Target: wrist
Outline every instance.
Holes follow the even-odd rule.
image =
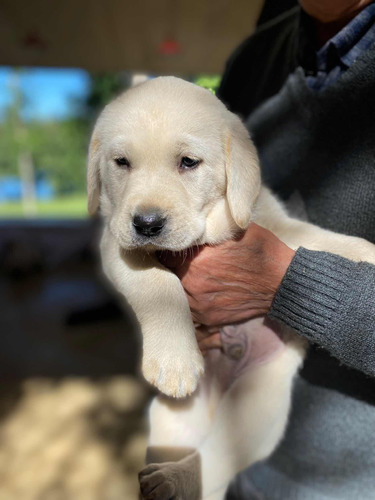
[[[277,248],[274,248],[273,260],[272,273],[272,299],[270,305],[270,307],[275,296],[280,286],[295,255],[295,251],[290,248],[285,244],[279,240],[278,241]]]
[[[254,286],[259,288],[257,295],[257,300],[252,300],[253,305],[257,315],[268,313],[279,288],[290,265],[294,257],[296,252],[290,248],[271,232],[256,224],[252,224],[248,233],[249,238],[248,243],[250,250],[249,259],[254,263],[255,258],[258,262],[257,268],[258,282],[254,284],[254,275],[250,273],[249,284],[252,291]]]

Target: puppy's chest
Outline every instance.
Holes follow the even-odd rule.
[[[280,327],[266,318],[258,318],[236,325],[232,325],[221,328],[220,333],[222,344],[222,350],[216,349],[210,350],[206,357],[206,372],[209,377],[216,377],[222,391],[227,390],[236,378],[240,376],[245,372],[262,364],[268,363],[278,355],[285,347],[283,340],[283,335]]]

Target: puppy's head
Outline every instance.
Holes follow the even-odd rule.
[[[226,200],[232,218],[239,228],[246,228],[250,220],[252,208],[259,191],[260,180],[257,156],[247,131],[239,119],[227,110],[223,104],[208,91],[185,81],[171,77],[160,77],[133,88],[122,95],[106,107],[97,121],[90,144],[88,168],[88,190],[89,212],[94,213],[100,207],[112,233],[123,248],[129,249],[138,247],[180,250],[199,242],[206,229],[206,218],[217,204]]]

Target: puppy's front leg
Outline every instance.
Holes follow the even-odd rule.
[[[192,393],[196,388],[200,376],[203,372],[203,359],[198,347],[195,336],[195,330],[193,325],[187,300],[179,279],[172,273],[161,265],[154,256],[136,251],[123,251],[107,229],[102,237],[101,250],[104,270],[108,278],[113,282],[115,286],[126,298],[133,309],[141,325],[143,336],[143,352],[142,371],[147,380],[165,394],[174,397],[183,397]]]

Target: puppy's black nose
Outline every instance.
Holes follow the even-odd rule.
[[[166,222],[166,218],[161,215],[158,211],[143,212],[145,213],[136,214],[133,218],[133,225],[137,233],[149,237],[153,237],[158,235],[162,230]]]

